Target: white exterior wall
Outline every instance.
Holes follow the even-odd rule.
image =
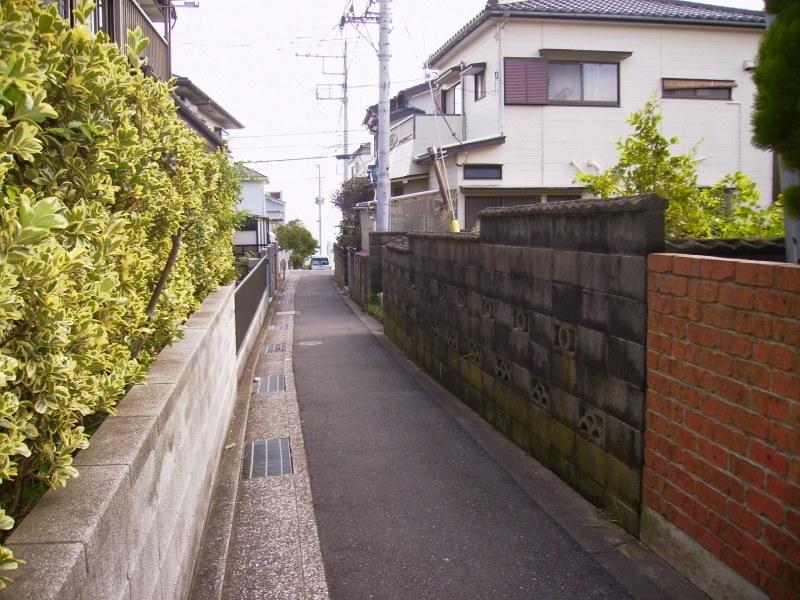
[[[466,140],[497,135],[501,128],[498,98],[503,94],[500,82],[500,68],[498,60],[498,46],[495,38],[496,28],[494,24],[486,24],[473,34],[471,42],[464,45],[463,51],[454,56],[455,60],[444,61],[441,65],[442,69],[454,66],[461,62],[466,66],[473,63],[486,62],[485,80],[486,86],[486,95],[481,99],[475,101],[475,81],[472,75],[462,77],[462,88],[464,92],[463,112],[466,116]]]
[[[255,216],[264,216],[266,211],[264,186],[263,182],[243,180],[242,182],[239,202],[237,206],[238,210],[245,210]]]
[[[633,53],[620,63],[620,107],[561,106],[505,106],[497,100],[503,89],[494,86],[494,73],[498,69],[497,22],[487,24],[432,67],[444,69],[459,63],[486,62],[487,97],[475,103],[471,92],[466,97],[467,140],[503,132],[506,144],[469,152],[468,162],[502,163],[503,180],[465,182],[471,186],[506,187],[572,187],[577,170],[570,162],[589,172],[596,172],[586,163],[593,160],[604,169],[617,162],[616,142],[631,132],[626,120],[633,111],[640,109],[651,95],[661,96],[661,77],[728,79],[737,81],[732,101],[684,99],[662,99],[663,113],[662,132],[667,136],[678,136],[681,141],[675,152],[683,151],[701,141],[697,155],[706,158],[698,163],[699,184],[711,185],[726,173],[742,170],[755,181],[764,199],[770,197],[772,185],[772,155],[752,147],[750,121],[755,90],[750,73],[743,69],[743,62],[755,60],[762,31],[737,28],[518,20],[510,19],[502,33],[502,55],[508,57],[538,57],[540,48],[621,51]],[[467,88],[472,91],[472,76],[466,78]],[[496,129],[502,121],[502,132]],[[461,152],[459,162],[466,160]]]

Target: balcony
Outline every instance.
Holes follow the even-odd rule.
[[[148,66],[152,68],[153,74],[160,80],[167,80],[171,75],[169,44],[168,37],[169,33],[168,20],[162,9],[155,0],[142,0],[140,4],[134,0],[113,0],[114,8],[113,14],[116,15],[112,36],[117,42],[120,48],[124,51],[128,31],[139,27],[150,42],[145,52]]]
[[[414,163],[414,157],[426,153],[429,146],[442,146],[450,144],[456,141],[462,141],[462,115],[443,115],[416,114],[408,117],[394,124],[390,129],[390,177],[394,178],[424,174],[428,172],[427,167]]]

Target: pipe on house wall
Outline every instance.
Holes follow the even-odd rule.
[[[503,60],[503,31],[510,16],[510,13],[507,9],[503,14],[503,20],[497,27],[495,37],[497,41],[497,61],[498,67],[496,72],[498,76],[496,81],[496,85],[498,106],[498,133],[504,136],[504,117],[503,113],[504,109],[503,96],[504,67]]]

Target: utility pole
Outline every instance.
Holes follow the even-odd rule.
[[[378,180],[376,200],[376,230],[381,231],[389,231],[389,196],[390,190],[388,157],[389,153],[389,129],[390,123],[389,114],[390,110],[389,45],[389,38],[391,18],[390,13],[390,0],[379,0],[379,96],[378,119]]]
[[[343,125],[343,150],[341,154],[337,154],[337,158],[347,160],[349,156],[348,82],[348,48],[347,39],[342,35],[343,50],[342,54],[330,54],[294,53],[297,58],[318,58],[323,60],[323,75],[342,76],[342,84],[316,84],[316,100],[331,101],[340,101],[342,105]],[[326,71],[324,59],[342,59],[342,72]],[[343,169],[343,182],[347,180],[347,162]],[[334,95],[332,87],[340,87],[339,95]]]
[[[343,36],[343,74],[342,97],[343,125],[343,155],[349,156],[349,130],[348,107],[348,68],[347,57],[348,53],[347,38]],[[348,169],[348,159],[345,159],[343,166],[343,183],[347,181]]]
[[[389,151],[389,145],[390,79],[389,74],[390,52],[389,36],[391,29],[391,21],[390,0],[378,0],[379,9],[377,13],[371,10],[375,0],[370,0],[362,16],[355,16],[352,11],[342,16],[340,27],[347,23],[362,24],[379,24],[379,44],[377,53],[379,62],[379,98],[378,109],[377,162],[378,179],[376,191],[376,231],[389,231],[389,200],[390,190],[388,157]]]
[[[318,195],[316,199],[316,203],[318,204],[319,216],[319,241],[318,239],[319,247],[319,255],[323,255],[322,230],[323,230],[322,219],[322,206],[324,201],[322,194],[322,187],[321,168],[319,164],[317,165],[318,175],[317,177],[318,181]]]

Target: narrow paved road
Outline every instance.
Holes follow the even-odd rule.
[[[544,599],[627,598],[625,590],[524,492],[522,488],[438,405],[353,313],[333,285],[328,272],[303,274],[295,298],[295,316],[294,368],[321,545],[332,598],[345,600],[369,598],[440,599]]]

